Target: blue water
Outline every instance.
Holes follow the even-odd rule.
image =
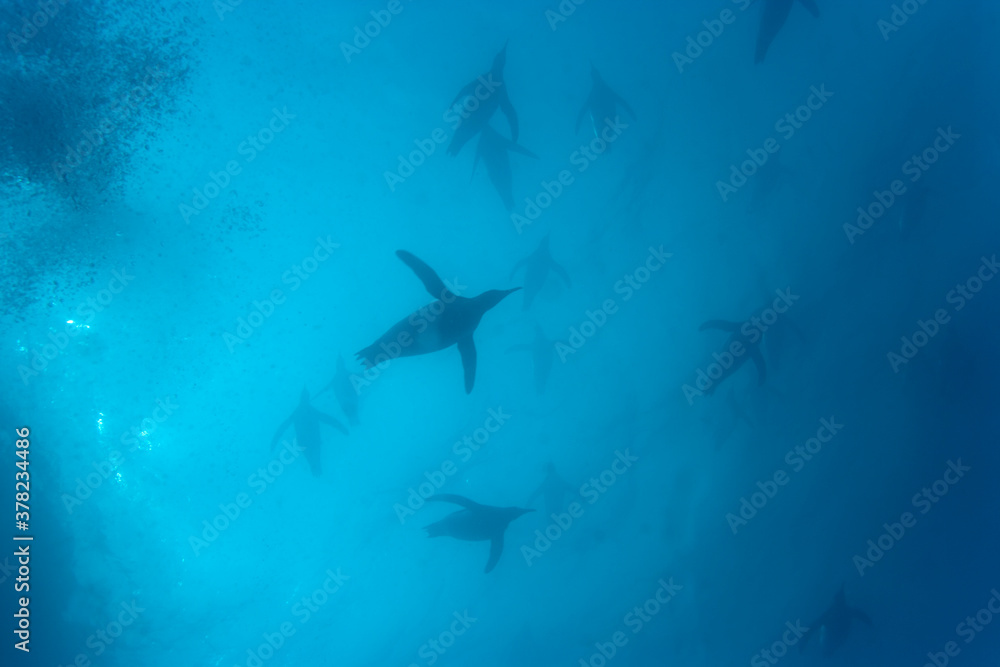
[[[996,665],[1000,649],[996,330],[1000,326],[995,193],[999,175],[997,8],[986,0],[831,3],[771,0],[680,3],[598,2],[156,2],[3,0],[0,52],[0,239],[3,507],[14,513],[16,473],[30,473],[27,527],[5,515],[9,540],[0,557],[3,665],[412,666],[885,665]],[[463,299],[521,286],[484,312]],[[474,376],[462,369],[476,317]],[[503,535],[503,552],[487,574],[492,538]],[[15,551],[28,543],[30,559],[20,576]]]

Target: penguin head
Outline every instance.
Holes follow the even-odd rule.
[[[509,290],[490,290],[475,297],[474,300],[481,309],[481,312],[486,312],[494,307],[507,296],[523,288],[517,287]]]

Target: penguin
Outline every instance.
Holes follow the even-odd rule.
[[[313,475],[318,477],[321,473],[321,445],[320,424],[324,423],[335,428],[344,434],[348,435],[348,430],[334,418],[319,411],[312,407],[308,390],[304,387],[300,396],[300,402],[293,414],[279,426],[271,442],[271,451],[275,449],[281,436],[290,425],[294,425],[296,439],[298,444],[304,451],[305,456],[310,465]]]
[[[763,63],[770,45],[785,23],[790,13],[795,0],[763,0],[763,4],[756,45],[755,64]],[[819,18],[820,11],[814,0],[798,0],[814,17]]]
[[[342,355],[338,355],[335,374],[332,380],[316,394],[317,398],[324,393],[332,389],[344,415],[348,418],[349,425],[353,428],[359,424],[358,415],[358,399],[359,395],[351,380],[351,375],[348,371]]]
[[[527,310],[544,285],[550,270],[556,273],[562,280],[568,289],[572,287],[570,279],[566,271],[552,259],[549,249],[549,235],[546,235],[532,254],[518,262],[512,270],[509,279],[513,279],[514,275],[521,267],[525,267],[524,298],[522,310]]]
[[[612,121],[618,116],[617,110],[620,105],[635,122],[636,116],[629,104],[606,84],[595,66],[591,64],[592,89],[587,99],[578,114],[575,127],[575,133],[579,134],[581,124],[585,114],[589,111],[594,135],[599,137],[599,132],[607,122]]]
[[[508,353],[526,351],[532,354],[535,388],[538,394],[544,393],[547,382],[555,357],[555,342],[548,340],[540,325],[535,326],[535,337],[532,344],[520,344],[512,346],[505,351]]]
[[[381,362],[403,356],[412,356],[426,354],[457,345],[463,363],[466,394],[471,393],[474,385],[477,359],[473,338],[474,332],[484,314],[511,293],[518,291],[520,287],[504,290],[490,290],[470,299],[454,294],[428,265],[407,251],[400,250],[395,253],[421,280],[425,288],[436,300],[395,324],[372,344],[356,353],[357,358],[369,369]]]
[[[512,180],[510,163],[508,151],[513,151],[536,159],[539,157],[527,149],[503,137],[490,126],[486,125],[481,131],[473,167],[473,176],[481,158],[484,163],[490,180],[503,202],[508,213],[514,209],[514,200],[512,192]]]
[[[461,101],[471,98],[476,99],[477,105],[463,105],[461,116],[453,119],[458,124],[446,151],[448,155],[456,156],[467,141],[487,127],[497,108],[506,116],[511,132],[511,142],[517,144],[519,133],[518,116],[508,96],[503,70],[505,66],[507,42],[495,57],[490,71],[464,86],[459,92],[449,106],[451,110]]]
[[[819,619],[810,625],[804,636],[800,645],[800,652],[804,651],[807,643],[814,633],[818,633],[823,654],[828,657],[846,642],[853,620],[859,620],[871,626],[872,620],[863,611],[847,606],[844,590],[842,583],[833,603],[822,615]]]
[[[532,494],[526,503],[530,506],[538,497],[544,497],[546,512],[551,516],[560,512],[565,508],[567,496],[573,497],[578,494],[577,489],[560,477],[556,471],[554,464],[550,460],[545,467],[545,477],[541,484]]]
[[[752,329],[746,334],[742,330],[744,324],[722,320],[710,320],[705,322],[699,327],[699,331],[714,329],[725,331],[731,334],[722,348],[722,354],[732,356],[733,360],[728,368],[723,367],[722,375],[704,392],[711,395],[717,387],[729,377],[736,373],[748,358],[753,360],[758,372],[758,384],[762,385],[766,378],[766,366],[760,347],[763,336],[758,329]],[[731,352],[733,345],[742,345],[743,352],[737,356]]]
[[[428,537],[448,536],[465,541],[491,541],[490,555],[483,573],[488,573],[492,571],[502,555],[504,544],[504,534],[510,522],[526,513],[535,510],[515,507],[504,508],[482,505],[461,496],[452,494],[439,494],[430,496],[426,500],[452,503],[465,508],[451,514],[445,518],[425,527]]]

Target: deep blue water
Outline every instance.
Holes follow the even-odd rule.
[[[7,541],[0,557],[3,665],[411,666],[996,665],[1000,651],[997,340],[1000,263],[997,9],[992,2],[724,0],[697,3],[585,2],[158,2],[4,0],[0,5],[0,246],[3,487]],[[30,481],[24,530],[13,515],[20,481]],[[31,555],[21,575],[16,551],[27,544]]]

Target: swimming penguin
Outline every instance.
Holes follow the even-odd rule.
[[[843,583],[842,584],[833,603],[823,614],[819,619],[810,625],[803,638],[800,647],[800,652],[804,651],[806,645],[813,634],[818,633],[823,654],[828,656],[835,652],[846,641],[853,620],[860,620],[869,625],[873,624],[871,620],[863,611],[848,606],[846,602]]]
[[[555,357],[555,342],[548,339],[540,325],[535,325],[535,337],[532,344],[520,344],[512,346],[506,350],[507,353],[524,351],[532,353],[534,373],[535,389],[538,394],[544,393],[547,382]]]
[[[431,495],[427,500],[453,503],[464,508],[451,514],[443,520],[425,526],[428,537],[447,536],[466,541],[491,541],[490,554],[484,572],[489,573],[496,565],[502,555],[504,544],[504,534],[510,522],[526,513],[535,511],[516,507],[504,508],[482,505],[461,496],[450,494]]]
[[[359,395],[351,380],[351,375],[347,370],[342,354],[338,356],[335,375],[331,381],[315,395],[317,397],[332,389],[340,407],[344,414],[348,419],[350,426],[354,427],[358,425],[358,399]]]
[[[790,13],[795,0],[763,0],[763,5],[757,40],[755,58],[755,64],[764,60],[770,45],[785,23]],[[820,11],[814,0],[798,0],[814,17],[820,17]]]
[[[734,358],[727,369],[721,365],[722,373],[704,393],[711,394],[726,379],[736,373],[748,358],[753,359],[758,372],[758,384],[762,386],[766,377],[766,369],[764,359],[760,347],[763,336],[759,329],[750,327],[748,323],[740,323],[721,320],[710,320],[705,322],[699,327],[699,331],[714,329],[730,332],[730,336],[722,348],[722,356],[728,355]],[[732,346],[736,344],[742,345],[743,353],[737,356],[731,352]]]
[[[457,345],[463,363],[466,394],[471,392],[474,385],[477,358],[473,338],[474,332],[484,314],[495,306],[508,295],[522,288],[519,287],[507,290],[490,290],[470,299],[454,294],[428,265],[407,251],[400,250],[395,253],[421,280],[425,288],[436,300],[397,323],[372,344],[356,353],[357,358],[369,369],[381,362],[403,356],[423,355]]]
[[[508,151],[513,151],[537,159],[538,156],[525,148],[503,137],[490,126],[486,125],[481,131],[473,167],[473,175],[480,159],[484,162],[490,180],[503,201],[505,208],[508,212],[514,209],[514,200],[512,192],[512,180],[510,162]]]
[[[556,471],[554,464],[550,460],[545,467],[545,477],[541,484],[532,494],[526,503],[530,505],[539,497],[544,498],[547,515],[551,516],[563,511],[566,505],[566,498],[579,494],[577,489],[560,477]]]
[[[348,430],[334,418],[319,411],[312,407],[308,390],[304,387],[300,396],[300,402],[293,414],[279,426],[271,442],[272,452],[276,446],[281,436],[290,425],[294,425],[295,435],[298,444],[304,451],[305,456],[310,465],[313,475],[318,477],[321,473],[321,445],[320,424],[324,423],[337,429],[346,435]]]
[[[567,288],[571,288],[571,281],[566,271],[557,263],[553,259],[549,250],[549,237],[547,234],[541,241],[538,247],[532,254],[518,262],[512,270],[509,279],[513,279],[514,275],[521,267],[525,267],[524,295],[523,310],[527,310],[544,285],[548,275],[549,271],[553,271],[563,280]]]
[[[620,105],[634,121],[636,117],[634,112],[628,103],[611,89],[604,81],[596,67],[591,64],[592,90],[579,112],[576,120],[575,131],[578,135],[585,113],[589,112],[594,134],[598,136],[601,129],[609,122],[613,122],[618,115],[617,110]]]
[[[507,42],[495,57],[490,71],[464,86],[455,97],[448,108],[454,108],[461,100],[464,104],[459,117],[454,119],[458,124],[447,150],[448,155],[457,155],[467,141],[488,126],[490,120],[498,107],[506,117],[511,130],[511,141],[517,144],[519,133],[518,116],[508,96],[503,71],[505,66]],[[464,102],[470,98],[475,100],[475,105]]]

